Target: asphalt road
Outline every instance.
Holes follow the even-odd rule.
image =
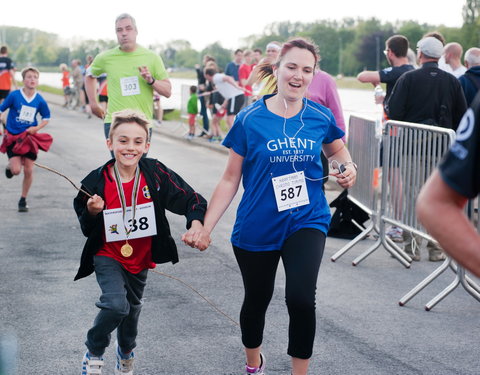
[[[451,282],[454,276],[449,270],[404,307],[398,307],[398,300],[438,265],[425,261],[414,264],[407,270],[380,248],[358,267],[352,267],[351,260],[372,244],[372,240],[365,240],[335,263],[328,260],[346,241],[329,237],[320,273],[317,297],[317,333],[310,374],[480,374],[480,359],[478,345],[480,305],[460,287],[430,312],[424,310],[424,304]],[[72,205],[76,191],[65,179],[44,170],[36,169],[34,183],[28,198],[29,213],[17,213],[21,182],[19,177],[8,180],[0,174],[0,204],[1,216],[0,239],[0,336],[17,338],[17,375],[78,374],[85,347],[85,335],[98,311],[94,304],[100,294],[94,276],[73,283],[84,241]],[[135,375],[171,374],[176,375],[223,375],[242,374],[244,359],[237,321],[243,294],[241,279],[229,242],[230,233],[234,219],[237,198],[217,227],[211,248],[202,254],[179,242],[185,226],[184,218],[173,215],[169,216],[174,237],[178,242],[181,261],[176,265],[160,265],[156,270],[173,276],[188,284],[223,312],[218,312],[197,293],[179,281],[151,271],[145,293],[145,303],[140,322]],[[59,170],[77,183],[91,170],[105,162],[109,156],[103,136],[103,126],[100,120],[86,118],[83,114],[52,105],[52,120],[46,129],[55,138],[50,152],[40,154],[38,162]],[[163,132],[155,131],[149,156],[159,159],[178,172],[208,199],[224,168],[226,154],[207,147],[202,141],[189,142],[169,136],[183,132],[181,125],[166,124]],[[268,312],[263,351],[267,359],[267,375],[289,374],[289,359],[286,354],[288,318],[284,301],[284,274],[280,266],[274,296]],[[111,346],[106,353],[106,374],[113,374],[114,355]],[[0,165],[2,172],[7,159],[2,155]],[[329,191],[330,198],[337,193]]]

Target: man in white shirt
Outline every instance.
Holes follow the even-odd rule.
[[[227,124],[230,130],[233,124],[235,116],[242,109],[245,99],[243,88],[238,85],[234,78],[222,73],[218,73],[213,69],[210,68],[205,70],[204,75],[206,80],[213,83],[218,92],[226,99],[221,106],[227,110]]]
[[[445,45],[443,53],[445,60],[446,64],[450,66],[451,70],[450,73],[454,75],[457,79],[466,72],[467,68],[461,64],[461,58],[463,53],[463,49],[460,43],[452,42]]]

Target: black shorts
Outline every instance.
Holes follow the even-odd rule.
[[[99,102],[104,102],[108,103],[108,96],[106,95],[99,95]]]
[[[8,95],[10,92],[10,90],[0,90],[0,99],[5,99]]]
[[[238,114],[243,107],[243,105],[245,101],[245,96],[244,94],[240,94],[228,100],[227,107],[227,115],[234,115]]]
[[[14,153],[13,150],[15,144],[13,144],[8,147],[7,148],[7,152],[6,152],[9,159],[13,157],[24,157],[30,159],[34,161],[37,159],[37,154],[30,152],[27,153],[22,155]]]

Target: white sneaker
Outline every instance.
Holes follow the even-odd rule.
[[[101,375],[102,373],[102,368],[104,364],[104,360],[103,357],[98,357],[94,356],[87,350],[83,358],[82,363],[82,370],[81,375]]]
[[[115,375],[133,375],[134,352],[132,350],[129,355],[126,359],[122,355],[120,351],[120,348],[117,341],[116,345],[116,350],[115,350],[117,362],[115,368],[115,372],[114,370]]]
[[[265,375],[264,369],[265,371],[265,365],[266,361],[264,355],[261,353],[260,352],[261,362],[260,367],[251,367],[247,365],[245,367],[245,375]]]

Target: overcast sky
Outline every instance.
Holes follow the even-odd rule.
[[[224,47],[233,49],[241,45],[241,38],[253,34],[261,34],[268,24],[279,21],[310,22],[323,19],[338,20],[346,17],[361,18],[375,17],[383,21],[409,20],[436,25],[443,24],[450,27],[460,27],[462,23],[462,10],[465,0],[404,0],[395,2],[382,0],[348,0],[328,1],[316,0],[288,1],[243,0],[239,2],[220,0],[195,1],[191,0],[149,0],[133,1],[117,0],[113,1],[97,0],[58,1],[46,0],[23,0],[18,4],[11,1],[5,1],[0,12],[0,25],[30,27],[57,34],[66,39],[77,37],[83,39],[115,39],[114,22],[117,15],[124,12],[129,13],[136,18],[139,31],[138,43],[145,45],[156,43],[162,44],[175,39],[184,39],[190,41],[193,48],[199,50],[216,41],[220,41]],[[234,9],[234,4],[239,4],[239,9]]]

